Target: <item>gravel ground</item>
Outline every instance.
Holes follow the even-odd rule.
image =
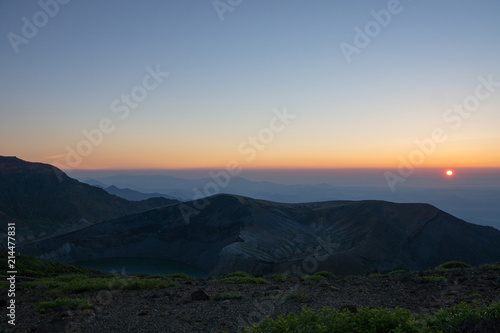
[[[442,308],[465,302],[479,301],[487,304],[500,301],[500,272],[475,269],[444,272],[418,273],[384,276],[353,276],[327,279],[316,284],[302,281],[298,278],[290,278],[285,282],[280,282],[276,279],[269,279],[270,285],[236,285],[215,283],[208,280],[201,280],[182,282],[180,286],[161,290],[149,290],[127,291],[119,290],[73,294],[68,296],[88,299],[93,305],[91,309],[82,310],[59,307],[41,313],[37,306],[39,302],[52,299],[44,295],[46,291],[43,287],[18,290],[16,324],[14,329],[3,322],[0,328],[9,332],[120,332],[238,332],[243,327],[259,321],[265,316],[275,317],[280,314],[293,312],[298,313],[304,305],[318,310],[323,307],[338,308],[346,307],[352,310],[362,307],[383,308],[404,308],[420,314],[431,314]],[[240,293],[244,298],[213,300],[214,296],[222,292]],[[308,299],[300,303],[286,299],[286,295],[299,291]],[[425,275],[443,276],[447,278],[447,282],[430,282],[421,276]],[[206,293],[210,299],[201,300]]]

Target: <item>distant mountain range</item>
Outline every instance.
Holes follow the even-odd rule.
[[[225,187],[214,187],[220,190],[216,193],[209,191],[206,194],[204,189],[207,184],[218,184],[213,178],[185,179],[164,175],[134,175],[122,174],[113,176],[94,178],[96,179],[82,178],[82,181],[87,183],[105,188],[113,186],[123,189],[128,189],[143,193],[153,193],[172,197],[184,201],[188,201],[204,196],[220,193],[240,195],[266,200],[287,203],[294,203],[339,200],[379,200],[404,203],[429,203],[460,218],[473,223],[493,226],[500,230],[500,200],[500,188],[490,187],[479,188],[463,183],[459,186],[441,186],[437,183],[435,187],[427,188],[418,187],[412,188],[400,188],[394,193],[389,190],[387,186],[377,186],[373,185],[361,186],[334,186],[330,184],[284,185],[266,181],[262,182],[252,181],[239,177],[231,178]],[[218,183],[225,183],[222,179]],[[121,196],[120,192],[115,194]]]
[[[138,201],[145,200],[153,198],[165,198],[170,200],[179,201],[177,199],[167,195],[159,193],[144,193],[126,188],[120,189],[113,185],[108,187],[104,188],[105,191],[109,193],[125,199],[131,201]]]
[[[4,244],[6,240],[4,236],[7,230],[6,226],[7,222],[17,222],[17,242],[21,244],[27,242],[75,230],[96,223],[156,208],[178,202],[174,200],[162,198],[157,198],[136,202],[129,201],[110,194],[99,188],[82,183],[69,177],[65,173],[51,165],[27,162],[14,157],[0,157],[0,225],[2,225],[0,244]]]

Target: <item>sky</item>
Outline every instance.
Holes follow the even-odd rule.
[[[301,1],[297,0],[135,1],[128,0],[88,1],[49,0],[33,1],[0,0],[0,155],[53,164],[65,170],[92,169],[168,169],[225,168],[235,163],[247,169],[270,169],[401,168],[407,165],[417,168],[500,168],[500,19],[500,2],[496,0],[468,1],[393,1]]]

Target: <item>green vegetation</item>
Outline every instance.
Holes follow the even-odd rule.
[[[440,265],[435,268],[436,270],[441,271],[451,270],[458,269],[462,269],[471,268],[471,266],[463,262],[457,261],[451,261]]]
[[[409,274],[409,272],[405,270],[397,270],[384,274],[389,276],[393,275],[396,275]]]
[[[61,306],[67,306],[73,309],[86,309],[92,307],[92,305],[88,300],[79,298],[69,298],[65,297],[63,298],[59,298],[53,301],[45,302],[41,302],[38,307],[42,310],[48,309],[49,308],[53,308]]]
[[[333,273],[326,271],[319,271],[321,272],[317,272],[315,275],[324,277],[325,278],[336,278],[336,277]]]
[[[455,307],[441,310],[434,316],[419,316],[412,313],[408,310],[400,309],[373,309],[363,308],[353,313],[346,310],[342,311],[335,309],[324,308],[318,311],[304,306],[302,313],[282,315],[275,319],[266,318],[260,323],[244,331],[248,333],[301,332],[361,332],[365,333],[376,332],[460,332],[465,323],[478,323],[485,320],[500,320],[500,303],[495,303],[489,306],[463,303]]]
[[[238,271],[230,273],[224,276],[227,278],[234,277],[252,277],[251,275],[245,272],[241,271]]]
[[[483,271],[500,271],[500,263],[494,263],[496,264],[484,265],[480,266],[480,269]]]
[[[422,278],[431,282],[445,282],[448,280],[445,277],[441,276],[423,276]]]
[[[288,279],[288,275],[286,274],[274,274],[266,276],[271,279],[276,279],[280,282],[284,282]]]
[[[225,275],[225,278],[237,277],[262,278],[263,276],[264,275],[259,273],[251,274],[247,273],[243,271],[236,271]]]
[[[242,299],[244,298],[242,294],[238,292],[222,292],[217,294],[212,298],[216,301],[230,299]]]
[[[169,278],[175,280],[183,281],[187,281],[194,280],[194,278],[187,275],[188,274],[180,273],[176,273],[174,274],[173,274],[165,276],[163,277]]]
[[[317,283],[322,280],[325,280],[325,278],[321,276],[317,275],[313,275],[309,276],[310,275],[305,275],[301,277],[303,281],[307,281]]]
[[[99,275],[103,276],[106,275],[111,275],[95,270],[87,269],[82,267],[48,261],[24,255],[16,255],[16,267],[19,276],[36,278],[57,276],[64,274],[76,274]],[[0,251],[0,269],[4,272],[8,270],[7,265],[7,252],[3,251]]]
[[[396,310],[362,309],[355,313],[333,309],[324,308],[320,311],[316,311],[305,306],[299,315],[293,314],[279,316],[277,319],[266,319],[252,328],[245,330],[249,333],[268,332],[313,332],[317,333],[328,332],[417,332],[412,329],[413,319],[410,311],[399,309]]]
[[[485,320],[492,320],[490,321],[500,320],[500,302],[492,304],[489,306],[476,303],[470,304],[463,303],[451,308],[442,309],[432,317],[427,319],[427,326],[430,332],[459,332],[462,325],[467,322],[474,323],[478,323]]]
[[[154,289],[162,289],[175,286],[178,286],[178,283],[169,279],[159,278],[143,278],[135,277],[129,278],[125,277],[121,278],[111,277],[91,277],[80,274],[63,275],[62,276],[45,278],[34,281],[20,283],[20,287],[35,287],[42,284],[50,288],[57,288],[64,292],[73,292],[75,293],[87,291],[94,291],[110,289],[111,290],[115,289],[134,290],[145,289],[149,290]],[[57,296],[58,292],[52,292]]]
[[[217,283],[240,284],[269,284],[269,282],[263,278],[257,278],[249,276],[250,277],[227,277],[220,279],[215,279],[211,281]]]
[[[335,275],[330,272],[324,271],[322,271],[310,276],[308,275],[306,275],[302,276],[302,280],[307,281],[309,281],[317,283],[322,280],[325,280],[329,278],[336,278]]]
[[[301,291],[295,291],[286,295],[285,299],[287,300],[291,300],[297,303],[307,303],[309,300],[307,294]]]

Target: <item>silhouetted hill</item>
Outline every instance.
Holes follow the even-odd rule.
[[[164,194],[158,193],[144,193],[126,188],[119,188],[115,186],[110,186],[103,189],[109,193],[128,200],[133,201],[137,201],[146,200],[152,198],[156,198],[160,197],[176,201],[179,201],[174,198],[170,196]]]
[[[110,194],[103,190],[80,182],[69,177],[63,172],[55,167],[47,164],[26,162],[15,157],[0,157],[0,223],[3,227],[0,233],[5,235],[7,223],[15,221],[17,225],[17,239],[18,243],[49,236],[55,233],[62,233],[96,223],[156,208],[177,202],[178,201],[158,198],[137,202],[131,202]]]
[[[215,275],[240,270],[255,273],[273,273],[277,272],[306,273],[317,270],[328,270],[338,274],[349,274],[400,269],[413,270],[423,270],[451,260],[460,260],[476,265],[500,260],[500,231],[490,227],[479,226],[462,221],[428,204],[398,204],[380,201],[338,201],[298,204],[284,204],[230,195],[217,195],[201,201],[176,204],[91,226],[75,232],[39,242],[23,248],[24,253],[56,261],[69,262],[99,258],[126,257],[164,258],[183,262]]]

